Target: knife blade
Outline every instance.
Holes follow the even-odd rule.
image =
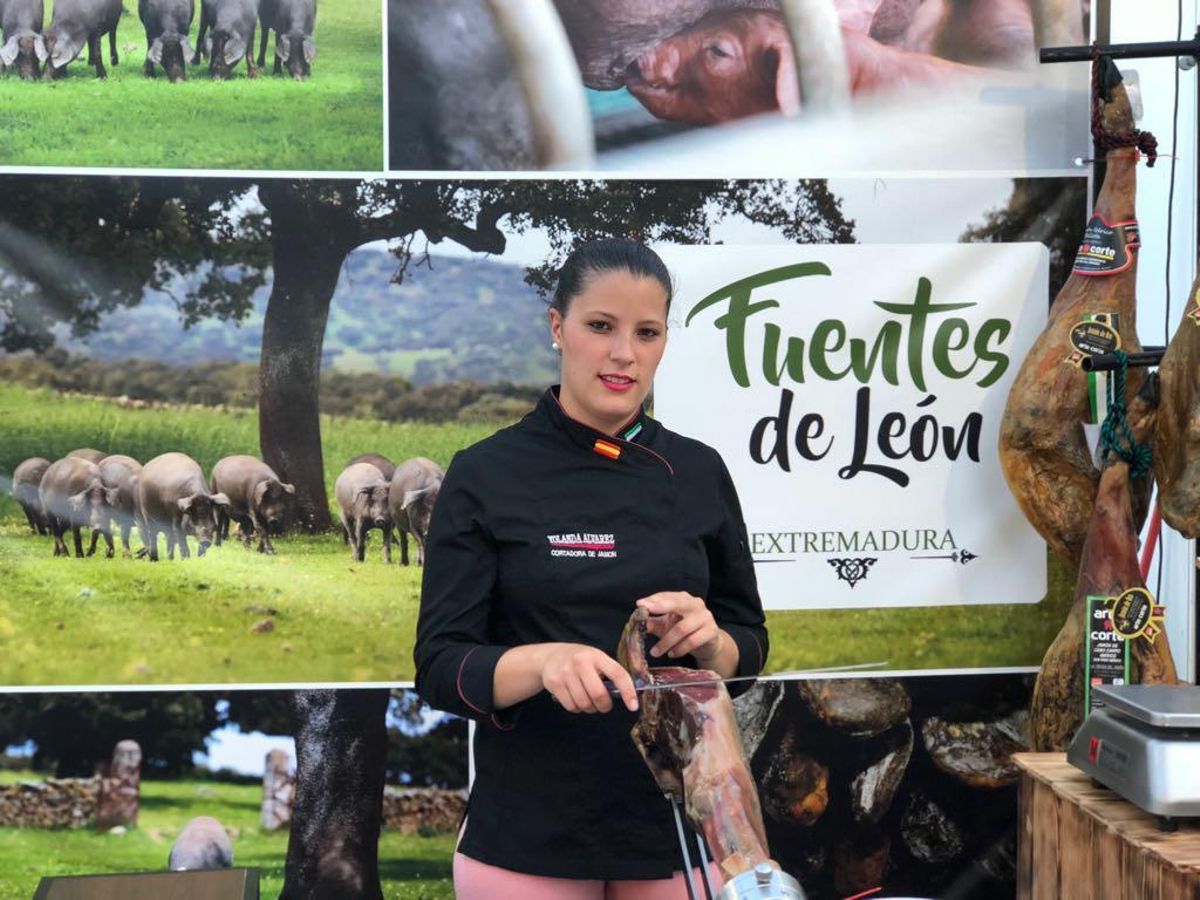
[[[887,666],[888,661],[871,662],[802,670],[795,670],[767,675],[739,676],[716,679],[700,679],[692,681],[668,683],[645,683],[635,679],[635,690],[640,693],[645,691],[700,686],[707,686],[757,680],[773,681],[806,676],[881,668]],[[619,690],[606,679],[604,679],[610,694],[619,695]]]

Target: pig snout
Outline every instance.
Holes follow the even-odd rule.
[[[666,42],[644,52],[631,62],[627,70],[627,80],[642,88],[661,89],[677,86],[681,60],[680,50],[672,43]]]

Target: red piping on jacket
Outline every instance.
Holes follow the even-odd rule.
[[[496,727],[502,730],[507,731],[513,730],[516,726],[511,724],[506,725],[499,720],[494,712],[489,714],[472,703],[465,695],[462,688],[461,680],[466,661],[479,647],[473,647],[464,655],[460,663],[456,679],[456,690],[465,705],[481,715],[489,715],[492,722]]]
[[[614,441],[627,446],[634,447],[649,454],[663,464],[671,475],[675,475],[673,468],[667,460],[659,454],[647,447],[613,436],[605,435],[603,439],[607,441]],[[575,423],[598,433],[604,434],[591,426],[584,423],[568,414],[563,406],[559,397],[551,391],[551,395],[566,418]],[[637,419],[639,415],[636,415],[619,430],[625,430],[631,422]]]

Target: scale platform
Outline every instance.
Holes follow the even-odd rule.
[[[1107,685],[1094,687],[1093,696],[1105,705],[1091,712],[1068,748],[1067,761],[1095,780],[1145,811],[1160,817],[1160,827],[1172,831],[1177,817],[1200,817],[1200,687],[1189,685]]]

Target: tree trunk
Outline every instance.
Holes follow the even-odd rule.
[[[348,252],[359,242],[352,212],[339,192],[324,192],[306,183],[266,182],[259,187],[260,198],[272,215],[273,283],[265,315],[260,366],[259,428],[262,457],[282,479],[296,487],[296,525],[312,533],[329,530],[332,524],[325,486],[319,415],[319,385],[322,348],[328,314],[341,266]]]
[[[281,900],[374,900],[383,897],[378,871],[378,852],[387,746],[385,717],[389,694],[387,690],[303,690],[295,693],[297,776],[295,800]]]

